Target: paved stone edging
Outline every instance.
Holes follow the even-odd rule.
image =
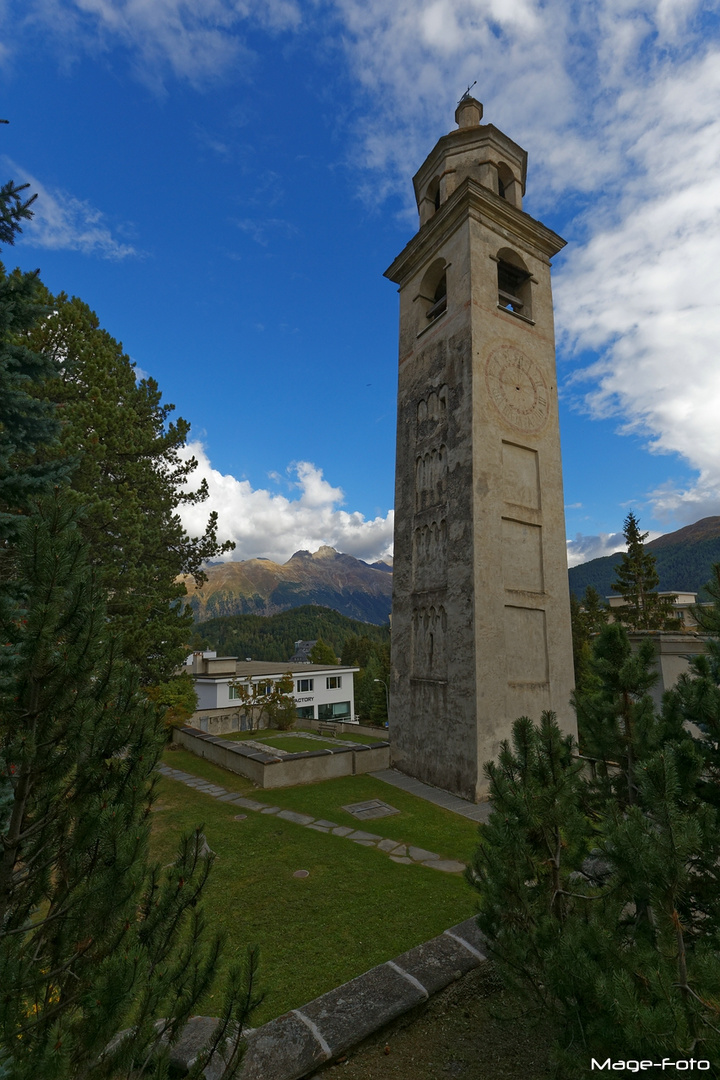
[[[287,1013],[247,1034],[248,1047],[237,1080],[301,1080],[310,1076],[402,1015],[422,1004],[445,987],[481,965],[485,960],[485,941],[473,917],[432,939],[369,971],[302,1006]],[[187,1026],[180,1041],[186,1046],[186,1058],[174,1048],[173,1064],[186,1068],[207,1038],[208,1017],[195,1017]],[[211,1061],[204,1073],[209,1080],[216,1075],[217,1066]],[[197,1037],[193,1038],[193,1027],[197,1025]],[[187,1052],[193,1046],[193,1057]]]
[[[403,773],[394,768],[389,768],[369,773],[372,777],[457,814],[478,823],[486,823],[491,813],[491,806],[489,802],[473,803],[443,790],[432,786]]]
[[[266,804],[228,791],[220,786],[164,764],[157,767],[160,773],[217,799],[248,810],[278,817],[313,830],[338,836],[354,841],[361,846],[372,847],[388,855],[392,861],[404,864],[417,863],[447,873],[459,873],[465,871],[465,864],[453,859],[444,859],[438,854],[416,846],[383,838],[379,835],[345,826],[323,819],[316,819],[308,815]]]

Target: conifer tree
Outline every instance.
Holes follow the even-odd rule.
[[[572,592],[570,598],[575,683],[577,688],[582,686],[589,673],[589,663],[592,652],[591,643],[608,621],[609,609],[596,589],[589,584],[585,590],[582,600],[578,600]]]
[[[26,333],[47,312],[41,302],[37,273],[22,273],[18,270],[8,276],[0,263],[0,617],[7,616],[12,604],[17,531],[23,514],[28,512],[32,499],[49,489],[62,478],[66,470],[62,463],[40,463],[32,459],[38,447],[53,443],[60,433],[54,405],[38,393],[39,389],[57,370],[50,359],[32,350],[18,336]],[[21,223],[33,216],[31,208],[36,196],[27,197],[27,186],[8,182],[0,190],[0,243],[12,245],[17,234],[22,231]],[[0,818],[11,800],[9,783],[0,770]]]
[[[588,666],[588,677],[583,686],[576,689],[573,699],[577,714],[580,748],[582,753],[592,760],[597,782],[602,786],[606,798],[611,795],[625,805],[635,802],[638,764],[657,748],[664,734],[656,722],[653,701],[649,692],[659,677],[654,667],[654,648],[651,640],[644,638],[634,652],[624,626],[614,623],[605,627],[594,643]]]
[[[47,311],[43,304],[37,274],[17,271],[8,275],[0,263],[0,544],[12,538],[17,524],[17,515],[27,509],[30,500],[59,480],[65,470],[62,464],[33,461],[33,454],[39,446],[52,443],[58,436],[59,426],[54,405],[41,393],[31,394],[32,387],[40,388],[56,373],[55,364],[50,358],[32,349],[22,338]],[[25,198],[27,186],[8,182],[0,190],[0,243],[12,245],[23,221],[32,217],[31,207],[35,197]],[[8,549],[0,548],[0,570]]]
[[[315,643],[309,654],[309,661],[314,664],[318,664],[337,665],[337,658],[332,647],[324,642],[322,638],[318,638]]]
[[[707,636],[707,651],[712,661],[715,679],[720,683],[720,563],[715,563],[712,568],[712,578],[705,586],[705,591],[709,596],[712,603],[695,605],[692,610],[700,631]]]
[[[717,869],[720,847],[717,811],[699,796],[697,782],[703,770],[702,758],[683,729],[637,766],[633,804],[619,803],[613,791],[589,786],[552,716],[545,713],[537,729],[525,717],[515,724],[512,749],[504,744],[497,764],[487,766],[493,809],[468,878],[481,895],[479,922],[508,989],[546,1021],[554,1017],[559,1035],[555,1054],[560,1076],[572,1078],[585,1073],[590,1058],[620,1060],[629,1056],[657,1060],[653,1055],[715,1060],[720,1050],[717,998],[720,989]],[[633,758],[643,757],[639,742]]]
[[[190,426],[184,419],[170,420],[174,407],[164,403],[156,382],[150,378],[137,381],[134,367],[119,342],[101,328],[97,316],[80,299],[44,292],[45,302],[52,314],[32,328],[25,342],[55,364],[56,377],[42,384],[41,391],[59,406],[62,421],[59,445],[44,451],[42,458],[71,467],[71,486],[66,496],[73,506],[83,506],[80,524],[99,583],[105,590],[109,616],[123,640],[124,655],[138,666],[143,683],[149,686],[167,680],[181,663],[192,624],[192,612],[182,601],[187,592],[179,577],[184,573],[203,581],[202,562],[230,549],[234,545],[217,543],[217,513],[210,513],[204,536],[192,538],[186,534],[177,511],[180,504],[201,502],[208,496],[205,483],[193,491],[189,487],[197,462],[182,455]]]
[[[155,767],[165,738],[153,707],[139,691],[135,671],[122,659],[116,632],[106,618],[101,592],[95,585],[80,533],[61,491],[21,520],[18,532],[15,603],[0,618],[0,770],[10,783],[11,795],[0,815],[0,1071],[11,1080],[118,1080],[154,1072],[163,1046],[175,1039],[214,978],[221,942],[208,938],[199,902],[212,860],[202,857],[200,831],[184,839],[176,862],[163,871],[148,862],[149,813],[154,797]],[[255,1000],[253,959],[245,976],[233,971],[217,1036],[220,1045],[235,1031],[226,1076],[231,1076],[241,1053],[240,1028]],[[191,1076],[199,1077],[208,1055],[202,1055]]]
[[[677,620],[674,613],[674,598],[660,596],[656,591],[659,581],[654,554],[645,550],[644,542],[649,533],[640,533],[638,518],[630,511],[625,520],[623,530],[627,548],[616,568],[616,580],[610,587],[624,598],[625,606],[613,609],[613,616],[633,630],[639,632],[677,628]]]

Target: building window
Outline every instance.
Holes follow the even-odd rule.
[[[435,290],[432,303],[426,314],[428,321],[432,321],[445,312],[447,308],[447,286],[446,275],[443,274]]]
[[[447,265],[444,259],[440,258],[435,260],[430,266],[423,277],[416,299],[420,306],[420,324],[418,328],[419,333],[429,324],[433,322],[447,310]]]
[[[298,708],[297,709],[297,716],[301,719],[314,719],[314,706],[303,706]]]
[[[236,686],[229,686],[229,699],[232,700],[240,699],[242,695],[241,694],[240,689]]]
[[[296,693],[305,693],[314,690],[314,679],[298,679],[296,682]]]
[[[497,264],[498,296],[498,306],[528,319],[532,319],[531,296],[531,276],[518,256],[510,250],[504,249],[498,253]]]
[[[271,694],[273,685],[270,681],[267,683],[261,683],[257,685],[257,696],[266,696]]]
[[[333,689],[338,689],[342,687],[342,676],[333,676],[331,677],[327,677],[326,682],[326,689],[330,690]]]
[[[340,702],[318,705],[318,720],[339,720],[350,716],[350,701]]]

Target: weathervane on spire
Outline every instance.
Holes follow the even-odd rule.
[[[477,83],[476,79],[466,90],[458,103],[458,105],[465,99],[470,97],[470,92],[474,87]]]

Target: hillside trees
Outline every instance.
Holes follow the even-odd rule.
[[[184,572],[202,581],[202,562],[232,547],[217,543],[217,514],[210,514],[205,534],[191,539],[185,532],[176,509],[183,503],[201,502],[208,494],[203,484],[194,492],[187,490],[196,462],[181,455],[190,425],[181,418],[169,420],[174,407],[163,403],[156,382],[151,378],[136,381],[134,368],[119,343],[100,327],[97,316],[80,299],[43,293],[50,315],[30,328],[23,342],[54,365],[55,376],[44,381],[39,392],[54,402],[61,417],[60,444],[38,455],[43,464],[65,464],[71,467],[70,505],[83,507],[80,525],[99,584],[105,591],[108,615],[123,640],[124,655],[138,666],[143,683],[150,685],[165,681],[181,662],[193,619],[183,603],[186,588],[176,579]]]
[[[376,643],[365,635],[350,635],[345,641],[342,651],[341,661],[342,665],[357,666],[361,669],[355,677],[355,709],[361,717],[377,723],[384,723],[387,719],[387,699],[384,684],[388,684],[390,672],[390,643]]]
[[[348,638],[366,637],[377,645],[388,643],[390,635],[390,627],[364,623],[347,617],[332,609],[314,605],[301,606],[268,616],[245,614],[219,617],[199,624],[194,639],[196,645],[216,649],[220,655],[234,655],[241,658],[250,657],[255,660],[288,661],[295,651],[294,641],[322,638],[333,651],[339,657]]]
[[[623,597],[626,605],[613,609],[614,617],[635,631],[663,630],[678,624],[673,611],[673,598],[659,595],[656,590],[659,581],[654,555],[645,549],[644,542],[648,534],[640,532],[638,520],[631,511],[625,519],[623,530],[627,548],[615,570],[616,580],[611,586],[612,590]]]

